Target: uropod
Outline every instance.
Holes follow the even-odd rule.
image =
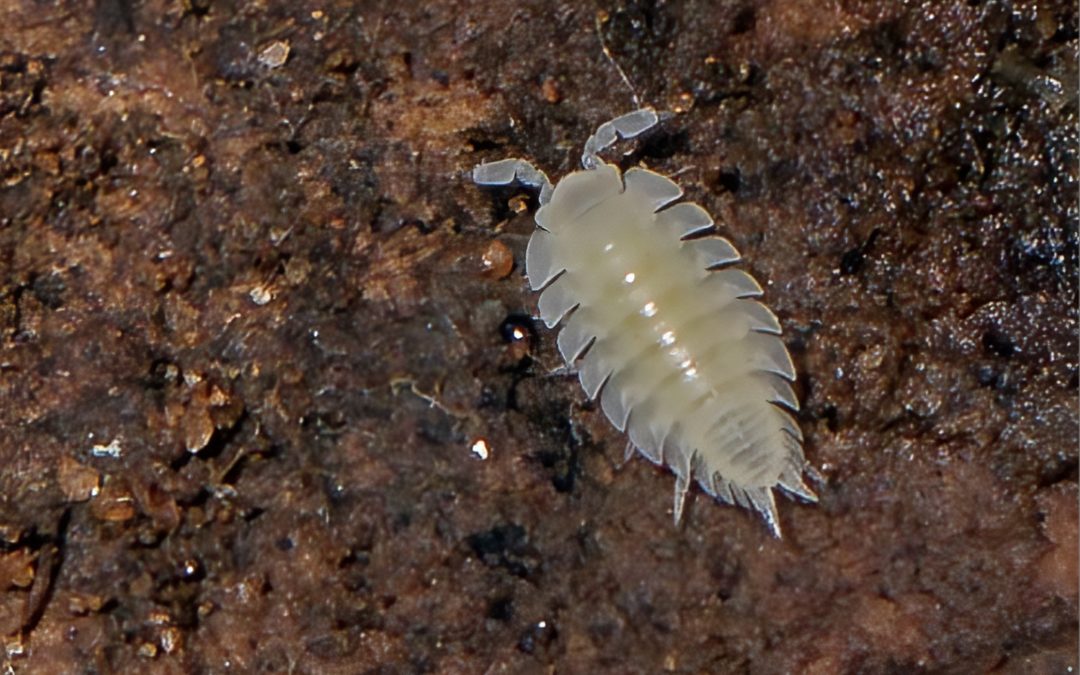
[[[564,177],[553,187],[547,176],[525,160],[514,158],[477,165],[471,174],[475,183],[488,186],[517,184],[540,190],[536,226],[527,246],[525,271],[533,291],[542,291],[537,302],[540,317],[549,329],[562,324],[556,344],[569,369],[575,370],[587,397],[598,400],[605,415],[616,428],[629,434],[628,456],[635,449],[654,463],[667,466],[675,474],[674,519],[678,525],[691,478],[714,499],[758,510],[775,536],[781,535],[773,492],[774,487],[811,502],[817,497],[803,481],[803,472],[814,474],[804,457],[801,432],[793,416],[799,405],[790,385],[796,374],[776,317],[761,301],[762,289],[749,274],[733,266],[741,257],[732,244],[719,236],[700,236],[715,231],[712,217],[698,204],[682,201],[683,190],[670,179],[647,169],[633,168],[623,173],[598,155],[618,140],[637,137],[659,123],[656,111],[644,107],[602,124],[585,144],[581,169]]]

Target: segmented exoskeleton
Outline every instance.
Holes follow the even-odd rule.
[[[741,259],[733,245],[724,238],[698,236],[713,230],[713,219],[697,204],[679,201],[683,190],[668,178],[639,167],[623,173],[597,155],[619,139],[636,137],[658,123],[658,115],[646,107],[603,124],[586,143],[581,170],[564,177],[554,188],[544,173],[519,158],[478,165],[473,172],[474,182],[484,185],[520,184],[540,190],[536,226],[526,252],[526,273],[533,290],[542,290],[537,307],[548,328],[562,323],[557,345],[568,366],[575,369],[588,397],[597,398],[610,422],[629,434],[631,446],[653,462],[666,465],[676,474],[674,517],[678,524],[691,477],[714,498],[758,510],[776,536],[781,536],[772,488],[777,487],[811,502],[817,499],[801,478],[810,469],[804,458],[801,432],[792,415],[799,407],[790,383],[796,376],[775,315],[758,300],[763,290],[749,274],[732,266]]]

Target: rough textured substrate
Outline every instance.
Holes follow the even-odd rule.
[[[820,3],[815,1],[556,4],[546,2],[294,3],[102,1],[91,3],[5,3],[0,19],[0,325],[0,659],[17,672],[598,673],[1062,672],[1077,665],[1077,16],[1074,2]],[[646,103],[679,113],[624,162],[674,174],[715,215],[766,287],[798,366],[808,458],[827,476],[818,506],[781,502],[782,542],[747,512],[692,496],[683,528],[670,525],[671,475],[639,459],[622,466],[623,441],[557,366],[552,334],[527,322],[533,307],[520,272],[533,201],[471,187],[463,173],[480,159],[527,156],[556,176],[573,169],[582,142],[595,125],[634,104],[600,45],[597,30]]]

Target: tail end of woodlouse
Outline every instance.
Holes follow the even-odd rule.
[[[762,517],[773,536],[778,539],[782,539],[782,533],[779,522],[779,517],[772,488],[757,488],[746,490],[746,496],[752,506]]]
[[[675,447],[667,448],[661,445],[664,461],[676,476],[673,507],[673,514],[674,522],[677,528],[681,520],[687,495],[694,473],[694,468],[700,460],[696,450],[688,454]]]
[[[676,477],[673,511],[674,524],[677,528],[680,523],[689,487],[689,478],[681,475]]]

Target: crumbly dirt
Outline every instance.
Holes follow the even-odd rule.
[[[0,634],[6,673],[154,673],[1065,673],[1077,669],[1077,187],[1077,11],[1074,3],[751,1],[317,3],[100,0],[95,3],[4,3],[0,33]],[[553,334],[528,319],[536,307],[520,271],[535,199],[517,190],[478,190],[465,174],[479,160],[526,156],[557,178],[572,170],[592,128],[635,104],[613,63],[620,64],[642,101],[676,114],[621,161],[672,174],[713,214],[767,290],[797,364],[807,457],[825,476],[817,506],[781,500],[782,541],[751,514],[692,493],[683,526],[671,526],[672,475],[640,458],[623,464],[624,441],[558,366]]]

